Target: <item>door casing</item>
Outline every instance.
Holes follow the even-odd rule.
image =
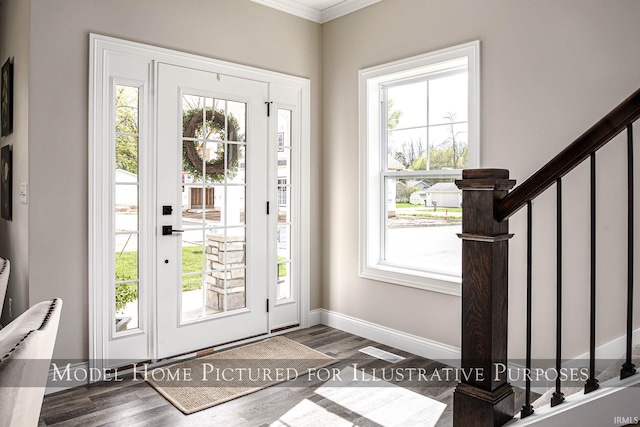
[[[295,108],[299,117],[298,128],[298,148],[295,159],[296,164],[294,175],[298,181],[297,192],[299,225],[291,238],[295,243],[296,257],[299,267],[295,280],[299,287],[296,322],[300,328],[307,327],[309,312],[310,258],[310,81],[306,79],[186,53],[90,33],[89,143],[89,203],[88,210],[89,232],[89,367],[102,370],[132,362],[157,359],[157,318],[155,286],[149,285],[156,282],[155,261],[140,264],[140,281],[146,282],[140,291],[140,330],[114,337],[111,330],[113,293],[110,289],[114,275],[113,264],[105,261],[113,258],[113,177],[112,154],[110,150],[110,88],[115,80],[138,82],[144,87],[148,116],[144,125],[148,141],[156,140],[157,109],[155,97],[157,69],[159,62],[268,83],[269,100],[275,104]],[[152,231],[159,228],[153,209],[140,210],[140,223]],[[152,207],[157,206],[153,189],[142,186],[140,190],[140,204],[145,203]],[[156,259],[155,244],[157,233],[148,238],[142,244],[151,260]],[[135,72],[121,75],[113,66],[119,62],[128,64]],[[152,166],[141,172],[141,180],[154,180],[157,172]],[[146,152],[140,152],[140,158],[157,156],[153,142]],[[276,185],[269,192],[269,200],[277,201]],[[270,130],[268,144],[274,148],[276,135]],[[276,320],[277,304],[272,304],[270,314]],[[132,342],[142,350],[129,354]],[[285,321],[282,325],[271,322],[270,330],[292,322]],[[278,274],[275,264],[269,275]],[[270,227],[275,228],[275,221]]]

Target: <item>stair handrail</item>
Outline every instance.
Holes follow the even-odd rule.
[[[505,197],[497,202],[495,212],[496,220],[503,221],[507,219],[543,192],[561,178],[580,164],[625,129],[625,127],[640,117],[640,88],[631,95],[568,146],[536,172],[513,190]]]
[[[508,294],[509,240],[514,236],[509,231],[509,217],[527,205],[527,304],[526,369],[531,369],[532,279],[532,200],[550,187],[556,185],[558,229],[557,227],[556,369],[561,370],[562,358],[561,343],[562,243],[562,177],[590,157],[590,200],[591,236],[589,377],[585,384],[585,394],[598,389],[598,381],[595,374],[596,314],[596,151],[626,129],[627,137],[628,215],[627,352],[626,362],[621,368],[621,379],[636,374],[635,366],[631,361],[633,314],[634,255],[633,222],[635,204],[633,200],[633,123],[640,118],[640,89],[638,89],[555,157],[514,190],[515,180],[509,178],[509,171],[505,169],[465,169],[456,184],[462,191],[462,232],[458,235],[462,240],[462,305],[461,370],[490,372],[491,375],[462,379],[457,386],[453,398],[453,424],[457,427],[482,425],[501,426],[513,418],[515,398],[506,370],[498,371],[495,366],[507,366]],[[526,381],[525,404],[520,412],[522,419],[534,413],[531,403],[531,381],[529,377]],[[556,390],[551,401],[551,407],[564,402],[560,380],[556,380]]]

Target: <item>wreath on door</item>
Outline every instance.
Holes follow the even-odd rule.
[[[195,141],[183,141],[183,171],[193,175],[195,179],[206,177],[206,181],[223,182],[225,174],[232,179],[237,171],[241,145],[223,143],[223,149],[216,151],[214,158],[208,161],[203,160],[203,155],[206,150],[198,146]],[[201,132],[205,122],[209,130],[205,139],[214,139],[222,141],[238,141],[238,121],[231,115],[227,115],[226,126],[225,125],[225,115],[223,111],[212,109],[196,108],[183,112],[183,134],[185,138],[195,138],[197,134]],[[203,113],[206,115],[203,120]]]

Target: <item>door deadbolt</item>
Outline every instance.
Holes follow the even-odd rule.
[[[172,229],[174,228],[170,225],[164,225],[166,226],[162,226],[162,236],[171,235],[174,233],[183,233],[184,231],[185,230]]]

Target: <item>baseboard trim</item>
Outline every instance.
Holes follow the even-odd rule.
[[[612,361],[624,357],[626,350],[626,334],[605,344],[596,348],[596,370],[605,370]],[[589,359],[590,354],[587,352],[563,364],[563,367],[575,367],[584,365],[584,361]],[[634,345],[640,343],[640,328],[633,331],[632,336],[632,342]]]
[[[311,326],[320,324],[328,326],[384,344],[416,355],[447,364],[451,366],[459,367],[461,354],[459,348],[434,341],[350,316],[324,309],[316,309],[309,312],[309,321]]]
[[[313,309],[315,310],[310,310],[308,317],[308,326],[310,327],[320,325],[322,324],[322,311],[326,311],[322,309]]]

